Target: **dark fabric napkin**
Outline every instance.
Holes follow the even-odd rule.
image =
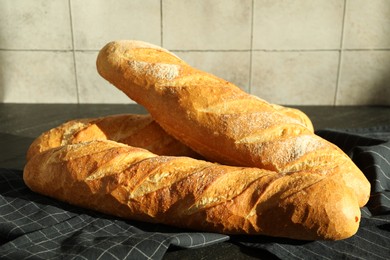
[[[258,250],[258,256],[266,255],[282,259],[388,259],[390,255],[390,127],[377,128],[352,130],[321,130],[316,133],[339,146],[349,155],[366,175],[372,186],[372,192],[369,203],[362,210],[361,225],[357,234],[351,238],[339,241],[302,241],[261,236],[229,236],[211,233],[194,232],[158,225],[123,220],[68,205],[32,192],[26,187],[22,179],[22,170],[0,169],[0,259],[135,259],[161,259],[170,248],[197,248],[229,240],[245,249]]]

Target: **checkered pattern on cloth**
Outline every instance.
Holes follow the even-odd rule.
[[[142,223],[131,222],[120,220],[101,214],[71,206],[31,192],[24,184],[21,171],[14,170],[0,169],[0,244],[0,259],[42,259],[63,258],[70,259],[74,258],[81,259],[161,259],[170,245],[185,248],[193,248],[205,246],[227,240],[229,237],[225,235],[209,233],[186,232],[174,233],[176,229],[157,225],[146,225]]]
[[[99,259],[161,259],[170,246],[189,248],[200,247],[228,240],[228,236],[217,234],[188,232],[164,226],[137,222],[124,221],[94,212],[71,206],[31,192],[23,183],[21,171],[15,170],[0,169],[0,258],[11,259],[51,259],[56,258]],[[338,131],[330,130],[317,131],[317,134],[336,144],[346,152],[364,172],[372,185],[372,193],[369,203],[362,210],[362,220],[359,230],[355,236],[341,241],[301,241],[261,236],[231,236],[230,241],[242,246],[244,253],[246,247],[257,250],[260,256],[267,250],[267,256],[271,255],[283,259],[389,259],[390,253],[390,162],[390,127],[388,128]]]

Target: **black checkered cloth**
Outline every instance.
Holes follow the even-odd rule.
[[[302,241],[261,236],[229,236],[211,233],[191,232],[161,225],[122,220],[66,204],[32,192],[25,185],[22,178],[22,170],[0,169],[0,259],[162,259],[165,253],[172,248],[196,248],[226,241],[239,245],[242,249],[249,248],[258,252],[259,257],[264,255],[278,259],[390,259],[390,127],[384,128],[339,131],[331,130],[318,131],[317,134],[336,144],[348,154],[366,175],[372,186],[372,192],[369,202],[362,210],[362,218],[360,227],[356,235],[348,239],[337,241]]]

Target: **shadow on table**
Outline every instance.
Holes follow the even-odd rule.
[[[19,136],[11,134],[5,133],[0,133],[0,168],[17,169],[23,169],[26,162],[26,153],[31,143],[33,142],[34,138],[30,137]]]

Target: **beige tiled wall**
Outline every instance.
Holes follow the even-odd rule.
[[[274,103],[289,105],[390,105],[390,0],[297,0],[293,1],[277,0],[79,0],[0,0],[0,102],[33,103],[128,103],[132,101],[101,78],[96,72],[95,61],[98,50],[111,40],[122,39],[138,39],[160,45],[174,52],[190,64],[234,83],[246,91]]]

